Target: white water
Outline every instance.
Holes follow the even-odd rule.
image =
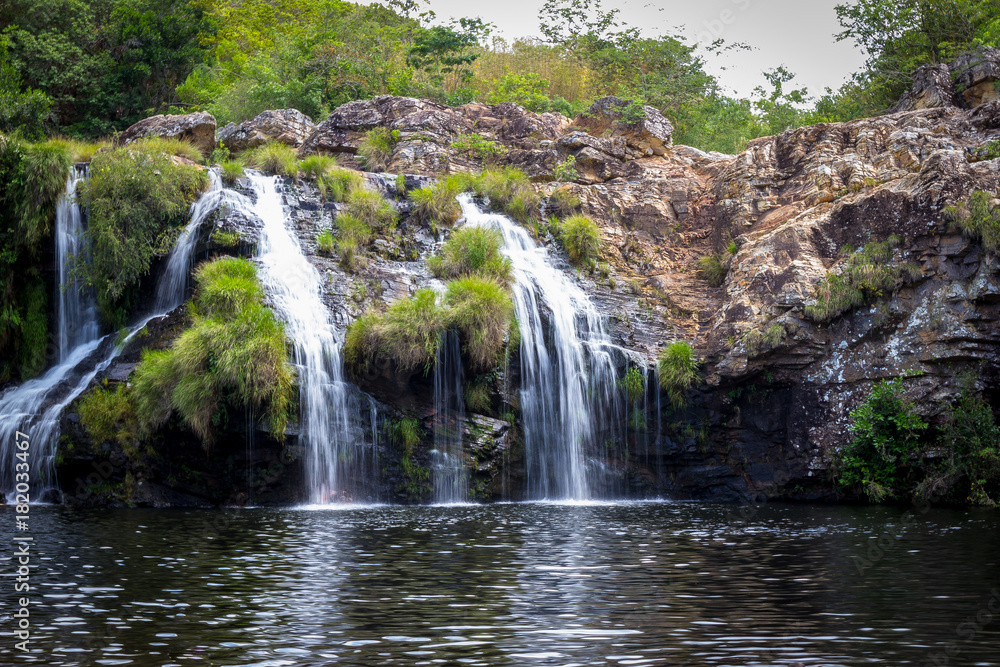
[[[534,499],[583,500],[591,499],[593,482],[601,475],[601,443],[597,441],[601,430],[616,427],[621,421],[616,369],[611,352],[612,346],[598,311],[588,296],[567,274],[555,267],[547,250],[538,246],[526,230],[504,216],[483,213],[468,194],[459,197],[466,224],[494,228],[502,234],[505,254],[511,261],[514,275],[513,298],[521,336],[521,379],[520,404],[524,436],[528,497]]]
[[[87,388],[97,374],[105,370],[121,352],[126,344],[152,320],[163,316],[183,303],[186,296],[186,282],[195,245],[196,230],[214,209],[205,202],[219,203],[216,174],[211,173],[212,186],[191,208],[191,219],[181,236],[188,241],[176,245],[159,280],[157,303],[153,313],[140,320],[112,343],[109,336],[98,338],[97,312],[92,299],[73,282],[69,268],[75,254],[81,252],[83,228],[81,212],[75,200],[76,180],[71,176],[66,195],[57,208],[56,233],[57,262],[61,281],[58,319],[61,362],[43,375],[6,392],[0,399],[0,489],[12,500],[15,487],[15,434],[20,431],[28,436],[31,498],[38,501],[47,490],[55,488],[55,456],[60,435],[59,423],[63,410]],[[79,342],[85,334],[80,332],[92,332],[90,339]],[[73,348],[62,348],[64,339]]]
[[[457,333],[448,331],[442,337],[434,372],[434,448],[431,452],[432,462],[432,481],[435,503],[442,504],[462,503],[468,501],[468,477],[463,446],[464,410],[463,384],[464,380],[460,346]]]
[[[327,306],[323,302],[323,277],[307,259],[288,223],[275,178],[251,172],[247,174],[257,197],[249,210],[263,222],[258,249],[261,282],[273,308],[286,325],[286,333],[293,343],[300,398],[299,442],[305,448],[307,461],[307,482],[312,504],[365,501],[363,486],[375,480],[374,446],[366,446],[364,435],[370,425],[375,423],[373,403],[369,400],[363,407],[361,393],[344,381],[340,343]],[[368,426],[362,416],[363,410],[368,412]]]

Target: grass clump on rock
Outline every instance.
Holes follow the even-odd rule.
[[[363,188],[363,178],[358,172],[346,169],[338,168],[336,161],[332,156],[320,155],[313,155],[302,160],[300,166],[303,174],[307,177],[315,180],[317,188],[325,201],[344,202],[353,191]]]
[[[477,195],[487,197],[492,205],[519,222],[527,223],[537,218],[541,198],[523,171],[512,167],[485,169],[469,183]]]
[[[362,164],[366,170],[377,172],[385,171],[391,160],[394,146],[399,137],[399,132],[382,127],[377,127],[368,131],[358,147],[358,155]]]
[[[362,221],[375,232],[382,233],[389,232],[395,228],[398,217],[398,211],[377,191],[359,188],[351,191],[346,199],[346,212]]]
[[[472,276],[477,276],[490,278],[505,286],[512,280],[512,270],[510,260],[501,254],[500,250],[504,242],[499,231],[483,227],[464,226],[454,231],[442,247],[440,254],[428,259],[428,265],[434,275],[441,279],[449,279]]]
[[[978,190],[973,192],[968,201],[960,203],[956,206],[946,208],[944,212],[947,218],[958,225],[967,236],[975,240],[979,240],[986,251],[995,254],[1000,250],[1000,210],[993,205],[994,195]]]
[[[685,392],[697,381],[699,363],[695,355],[693,347],[685,341],[677,341],[664,348],[659,357],[657,368],[661,387],[665,390],[671,403],[675,409],[681,409],[686,403]]]
[[[221,177],[224,183],[230,186],[235,185],[238,180],[244,176],[246,165],[243,159],[236,159],[224,160],[220,162],[221,172]]]
[[[245,152],[244,156],[248,164],[266,174],[294,177],[298,176],[300,168],[295,149],[279,142],[271,141]]]
[[[199,148],[187,141],[171,137],[148,136],[126,145],[124,149],[136,149],[146,153],[159,153],[169,156],[179,157],[197,163],[205,162],[205,157]]]
[[[410,297],[395,302],[383,313],[370,312],[359,318],[348,327],[345,339],[344,354],[346,362],[356,369],[365,370],[371,362],[379,360],[391,360],[400,372],[412,372],[422,367],[425,373],[430,372],[436,360],[440,337],[446,326],[445,313],[438,303],[437,294],[431,289],[421,289]]]
[[[449,283],[444,301],[448,307],[447,315],[449,323],[461,333],[466,354],[474,366],[479,369],[487,369],[493,367],[504,347],[506,336],[514,315],[514,307],[508,291],[494,280],[482,277],[466,277]]]
[[[265,409],[274,438],[283,439],[294,397],[293,373],[287,358],[287,344],[283,326],[263,303],[263,291],[252,263],[243,259],[225,257],[199,266],[195,276],[197,288],[189,310],[193,323],[167,350],[145,350],[133,378],[136,414],[144,431],[149,433],[166,423],[174,412],[209,447],[213,440],[213,427],[224,420],[228,407],[252,410]]]
[[[724,264],[719,254],[713,254],[702,257],[698,260],[699,272],[700,276],[709,283],[712,287],[719,287],[724,284],[728,271]]]
[[[414,204],[413,214],[421,222],[433,225],[450,227],[461,217],[461,208],[456,199],[458,195],[465,191],[469,188],[470,180],[466,175],[452,175],[435,182],[409,192],[408,196]]]
[[[89,209],[89,219],[86,233],[90,242],[91,262],[81,268],[89,282],[97,287],[99,306],[104,317],[115,329],[123,326],[132,308],[137,304],[139,282],[148,272],[154,257],[168,254],[181,227],[185,224],[189,207],[208,183],[205,173],[197,167],[176,164],[161,152],[142,152],[142,141],[128,146],[95,155],[91,165],[91,178],[80,184],[81,203]]]
[[[559,238],[566,249],[572,262],[577,265],[581,265],[595,261],[601,248],[600,232],[597,226],[590,218],[583,215],[573,215],[560,222],[558,233]]]

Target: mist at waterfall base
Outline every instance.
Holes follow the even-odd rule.
[[[1000,620],[976,621],[1000,586],[1000,518],[996,513],[930,510],[909,521],[900,508],[784,505],[739,506],[668,503],[561,504],[503,503],[444,507],[383,507],[317,511],[294,509],[172,510],[77,510],[59,507],[33,507],[32,644],[35,653],[16,657],[18,663],[57,667],[87,665],[408,665],[423,664],[779,666],[798,662],[816,666],[1000,665]],[[0,586],[0,605],[14,609],[14,586]],[[880,534],[893,538],[873,563],[871,550]],[[6,507],[0,521],[12,526],[15,510]],[[931,663],[933,657],[958,649],[948,662]]]

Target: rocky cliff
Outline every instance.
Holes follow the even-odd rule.
[[[990,53],[943,72],[924,72],[894,112],[881,117],[807,127],[752,141],[741,155],[710,154],[671,143],[671,124],[654,109],[606,97],[575,121],[555,114],[534,114],[512,104],[448,107],[419,99],[386,97],[344,104],[320,124],[287,110],[220,131],[220,140],[235,149],[271,138],[296,147],[301,157],[317,153],[336,154],[342,165],[357,167],[356,155],[366,132],[383,126],[394,138],[387,174],[405,174],[408,188],[452,172],[477,171],[487,162],[521,168],[544,196],[569,192],[600,226],[603,248],[599,265],[577,276],[607,317],[615,342],[652,367],[660,348],[675,340],[690,340],[702,361],[701,381],[685,410],[662,409],[649,421],[659,425],[644,457],[622,465],[633,492],[709,499],[830,498],[829,452],[847,441],[848,416],[878,379],[904,377],[908,395],[932,424],[944,403],[958,394],[958,374],[972,369],[982,391],[997,388],[1000,293],[996,257],[962,232],[944,212],[978,190],[994,193],[1000,188],[1000,103],[994,98],[998,56]],[[307,181],[287,180],[284,193],[299,237],[329,282],[328,304],[338,324],[346,325],[374,303],[388,303],[434,281],[423,261],[440,241],[430,230],[405,216],[409,205],[390,177],[366,175],[405,215],[396,233],[377,241],[367,264],[350,272],[316,250],[316,235],[332,225],[339,204],[325,203]],[[477,438],[477,488],[481,497],[518,496],[517,425],[501,419],[516,377],[491,378],[492,413],[469,418]],[[406,409],[430,420],[428,379],[379,368],[356,380],[392,415]],[[891,278],[846,308],[819,309],[830,276],[851,271],[862,247],[885,244],[873,265],[885,267]],[[253,246],[253,222],[222,217],[217,227],[241,231],[244,250]],[[551,236],[539,227],[539,239],[563,257]],[[202,255],[212,251],[209,231]]]

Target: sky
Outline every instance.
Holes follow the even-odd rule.
[[[681,32],[694,42],[708,42],[719,36],[728,42],[743,42],[753,47],[753,51],[733,51],[721,56],[706,56],[707,70],[716,75],[727,90],[739,96],[749,96],[755,86],[765,84],[761,71],[783,65],[797,75],[791,85],[797,88],[805,87],[816,97],[827,87],[836,88],[861,67],[865,57],[850,41],[836,42],[833,35],[841,30],[833,7],[848,0],[603,0],[604,9],[618,8],[623,22],[641,28],[646,35]],[[506,38],[539,35],[537,15],[544,0],[502,0],[498,2],[470,3],[466,0],[429,0],[429,8],[435,11],[439,19],[466,16],[478,16],[496,25],[500,34]]]

